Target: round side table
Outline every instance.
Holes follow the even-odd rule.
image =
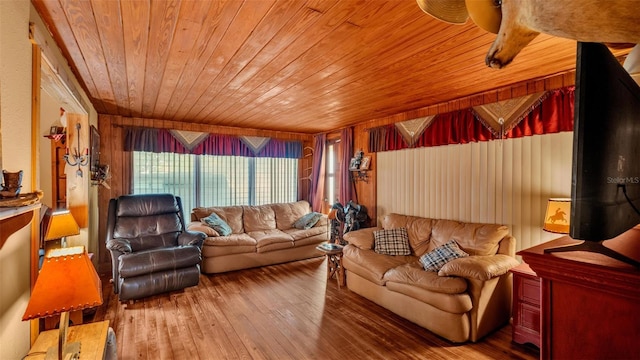
[[[324,243],[317,246],[316,249],[324,253],[327,257],[327,279],[331,279],[335,276],[337,281],[338,287],[344,286],[346,282],[344,270],[342,262],[342,254],[343,246],[335,244],[328,243]]]

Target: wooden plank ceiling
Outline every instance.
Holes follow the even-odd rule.
[[[192,0],[32,0],[33,4],[47,25],[99,113],[240,127],[313,133],[323,132],[415,109],[523,81],[570,70],[575,66],[575,41],[540,35],[504,70],[487,69],[483,60],[495,36],[478,28],[470,21],[465,25],[449,25],[429,17],[411,0],[222,0],[218,1]]]

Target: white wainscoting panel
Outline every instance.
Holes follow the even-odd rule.
[[[571,197],[572,132],[559,133],[512,139],[384,152],[377,153],[377,216],[395,213],[435,218],[452,219],[467,222],[498,223],[508,225],[517,241],[517,251],[560,237],[541,230],[548,197]]]

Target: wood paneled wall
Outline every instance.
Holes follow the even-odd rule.
[[[106,250],[104,241],[106,234],[106,225],[109,199],[128,194],[131,175],[129,171],[131,159],[130,153],[124,152],[123,148],[124,142],[124,131],[126,127],[143,127],[163,129],[171,129],[233,135],[268,137],[286,140],[299,140],[303,142],[303,147],[313,147],[313,136],[308,134],[227,127],[215,126],[203,124],[195,124],[163,120],[124,117],[120,116],[99,115],[99,131],[101,136],[100,153],[100,163],[110,165],[111,178],[107,182],[110,188],[101,186],[99,190],[99,242],[100,246],[99,271],[103,273],[110,271],[110,256]],[[312,166],[312,157],[303,157],[299,163],[299,179],[309,175],[303,171]],[[298,186],[298,197],[306,200],[309,188],[309,181],[300,180]]]
[[[449,112],[498,101],[506,100],[546,90],[552,90],[575,84],[575,72],[572,71],[541,79],[533,80],[513,85],[509,87],[501,88],[419,109],[384,118],[376,119],[358,124],[354,129],[354,149],[360,148],[368,155],[372,157],[371,176],[368,182],[358,181],[356,187],[359,203],[367,207],[369,215],[372,219],[372,226],[376,223],[378,208],[387,205],[379,203],[378,198],[382,191],[393,191],[388,189],[379,189],[377,177],[396,170],[385,168],[383,164],[379,164],[376,153],[368,153],[369,128],[390,124],[436,114]],[[413,189],[413,195],[418,194],[423,189]],[[404,150],[398,153],[406,153]],[[447,148],[454,145],[444,147]]]

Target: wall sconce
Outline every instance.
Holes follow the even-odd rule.
[[[73,154],[69,155],[69,147],[66,148],[66,153],[64,156],[65,162],[71,166],[76,166],[79,168],[76,172],[76,176],[82,177],[83,173],[81,167],[83,166],[87,166],[89,162],[89,157],[88,148],[85,149],[84,154],[80,150],[80,134],[81,124],[76,122],[76,128],[77,140],[76,149],[73,150]],[[72,158],[72,160],[69,159]]]

